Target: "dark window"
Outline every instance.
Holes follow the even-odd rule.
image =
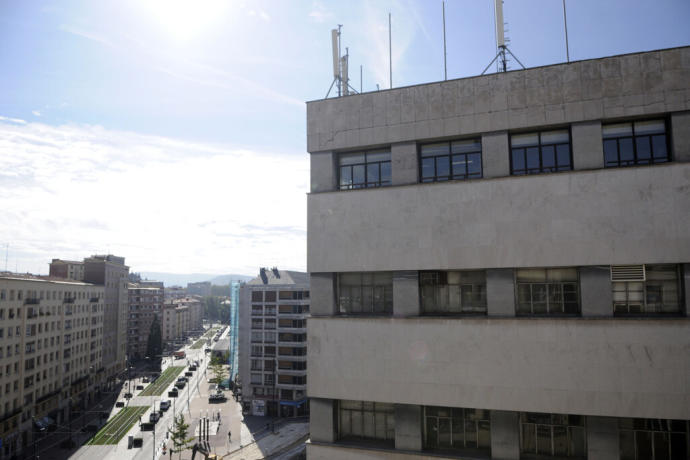
[[[431,182],[453,180],[462,180],[482,177],[481,148],[481,141],[476,139],[422,145],[420,152],[420,182]]]
[[[357,272],[355,273],[343,273],[338,276],[338,302],[340,314],[392,314],[393,306],[392,272]]]
[[[276,292],[274,291],[265,291],[264,296],[265,294],[265,302],[275,302],[276,300]]]
[[[578,268],[552,268],[546,269],[534,268],[516,269],[516,280],[518,304],[517,311],[518,315],[551,315],[578,314],[580,310],[579,306],[578,283]]]
[[[661,163],[670,161],[667,145],[665,120],[651,120],[635,122],[604,125],[602,129],[605,167],[615,167]]]
[[[395,425],[394,404],[344,400],[340,400],[338,406],[338,416],[339,421],[338,426],[338,439],[364,439],[384,441],[393,443],[395,438]]]
[[[534,174],[572,170],[569,130],[560,130],[511,135],[511,175]]]
[[[662,460],[686,460],[688,456],[688,445],[690,426],[690,422],[683,420],[643,419],[620,418],[619,423],[619,447],[621,460],[641,460],[645,459]]]
[[[263,300],[263,292],[261,291],[252,291],[252,301],[255,302],[262,302]]]
[[[422,311],[426,313],[437,314],[486,314],[487,309],[486,296],[486,271],[424,271],[419,274],[420,291]]]
[[[587,454],[584,416],[555,414],[533,413],[520,413],[520,453],[534,456],[538,458],[586,458]]]
[[[644,265],[644,278],[636,281],[612,281],[614,315],[652,315],[675,314],[681,313],[680,265],[672,264],[662,265]]]
[[[488,410],[466,409],[460,408],[432,407],[426,406],[424,410],[424,444],[426,449],[435,450],[452,450],[469,455],[474,454],[479,455],[490,456],[491,441],[490,436],[490,418]]]
[[[391,155],[389,150],[339,154],[339,175],[340,183],[339,187],[341,190],[352,189],[387,186],[391,185]]]

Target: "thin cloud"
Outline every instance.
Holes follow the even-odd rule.
[[[6,117],[4,116],[0,116],[0,121],[23,125],[27,123],[25,120],[17,118]]]
[[[261,152],[224,145],[185,142],[177,139],[112,130],[92,125],[68,125],[56,127],[34,122],[18,124],[3,116],[0,125],[0,232],[11,246],[10,266],[15,257],[23,270],[45,273],[48,262],[54,257],[79,258],[107,250],[125,256],[133,270],[191,272],[241,272],[262,262],[304,269],[306,263],[306,194],[308,190],[308,158],[300,152]]]
[[[320,1],[316,0],[312,4],[312,8],[308,15],[314,22],[322,23],[329,19],[333,18],[333,13],[325,8],[325,7]]]

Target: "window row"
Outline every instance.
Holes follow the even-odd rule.
[[[634,276],[623,275],[619,277],[620,266],[611,266],[612,313],[619,316],[632,315],[677,315],[683,313],[682,267],[677,264],[652,264],[634,266]],[[515,312],[517,316],[581,315],[581,302],[579,268],[575,267],[559,268],[519,268],[514,271]],[[446,271],[419,271],[419,300],[421,313],[432,315],[487,315],[487,276],[485,270],[450,270]],[[356,272],[338,274],[336,298],[339,313],[355,315],[391,315],[393,311],[393,272]],[[260,320],[252,319],[253,323],[260,327]],[[632,266],[622,266],[624,270]]]
[[[492,429],[490,410],[431,406],[424,406],[422,410],[421,435],[424,449],[434,453],[490,458]],[[586,416],[576,415],[522,412],[518,416],[519,446],[522,458],[577,458],[582,459],[587,458],[587,443]],[[648,459],[663,460],[688,459],[690,435],[690,421],[676,420],[619,418],[618,423],[618,447],[620,460],[639,460]],[[394,404],[362,401],[341,400],[336,402],[337,420],[336,430],[338,442],[355,443],[363,441],[368,444],[377,444],[395,448],[396,417]]]
[[[607,124],[602,125],[602,137],[605,168],[663,163],[670,161],[666,123],[665,119],[658,119],[623,123]],[[570,130],[566,128],[525,133],[510,134],[510,175],[539,174],[573,170],[572,144]],[[481,139],[473,138],[419,145],[419,179],[421,183],[482,178],[482,148]],[[389,149],[338,154],[338,189],[345,190],[391,186],[391,153]]]

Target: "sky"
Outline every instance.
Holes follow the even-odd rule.
[[[152,0],[46,1],[0,0],[0,269],[46,274],[51,258],[77,259],[99,252],[124,256],[132,271],[255,275],[261,266],[306,270],[306,196],[309,186],[309,159],[306,150],[306,101],[324,98],[332,81],[330,30],[342,23],[342,44],[349,49],[351,85],[366,92],[389,88],[388,13],[392,16],[392,46],[393,88],[444,79],[442,0]],[[566,4],[570,61],[690,44],[690,3],[686,0],[567,0]],[[566,61],[562,0],[504,0],[504,14],[510,49],[527,68]],[[447,69],[449,79],[479,75],[496,53],[493,0],[446,0]]]

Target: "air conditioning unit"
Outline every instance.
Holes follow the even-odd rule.
[[[645,264],[640,264],[638,265],[612,265],[610,269],[611,282],[640,282],[646,280]]]

